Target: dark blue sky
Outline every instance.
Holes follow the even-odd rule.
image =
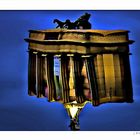
[[[44,131],[55,130],[59,131],[60,130],[64,131],[68,130],[69,118],[62,104],[56,103],[48,103],[45,98],[39,99],[35,97],[31,97],[27,95],[27,75],[28,53],[26,52],[28,47],[24,39],[28,37],[28,29],[36,29],[40,30],[45,29],[53,29],[56,25],[52,23],[53,19],[57,18],[61,20],[64,20],[68,18],[74,21],[85,12],[89,12],[92,16],[90,20],[92,24],[92,29],[121,29],[130,30],[130,39],[135,40],[134,44],[130,46],[130,50],[132,54],[130,57],[132,77],[133,82],[134,100],[135,102],[131,104],[123,103],[102,104],[98,107],[94,107],[90,104],[87,104],[83,110],[80,115],[80,122],[81,130],[89,131],[104,130],[134,130],[132,131],[140,130],[140,86],[140,63],[139,59],[140,55],[140,38],[139,40],[140,28],[139,26],[140,22],[140,11],[53,11],[0,11],[0,78],[0,130],[6,130],[11,131],[16,130],[31,131],[35,130]]]

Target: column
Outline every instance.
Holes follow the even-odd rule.
[[[60,72],[61,78],[62,92],[63,103],[68,103],[70,101],[69,96],[69,91],[70,93],[69,89],[70,91],[69,82],[69,73],[68,69],[69,63],[69,58],[65,55],[67,54],[62,54],[60,58]]]
[[[97,105],[99,105],[99,100],[98,87],[96,74],[94,62],[94,58],[93,57],[95,56],[90,56],[86,58],[85,57],[86,67],[87,73],[89,81],[91,96],[92,100],[92,104],[96,106]]]
[[[126,101],[127,102],[131,102],[129,103],[133,102],[133,97],[132,82],[130,68],[129,55],[126,53],[122,53],[124,54],[120,54],[120,59],[121,73],[122,80],[123,92],[124,98]]]
[[[98,86],[98,90],[100,98],[105,98],[106,96],[105,81],[104,67],[103,60],[103,54],[97,54],[97,55],[94,60],[95,62],[95,67],[97,79]]]
[[[36,95],[36,58],[37,52],[34,52],[30,50],[29,52],[29,56],[28,69],[28,94],[31,95]]]
[[[120,62],[119,54],[114,54],[113,57],[114,63],[114,67],[115,81],[115,96],[123,97],[122,81],[121,73],[121,69]]]
[[[106,96],[110,98],[111,101],[113,96],[114,96],[115,90],[115,80],[114,67],[113,58],[113,54],[103,54],[103,58],[104,68],[105,78],[105,82]]]
[[[45,71],[46,74],[45,81],[47,81],[47,88],[46,86],[47,89],[45,91],[46,96],[48,97],[48,101],[54,101],[56,98],[56,91],[54,81],[54,58],[53,54],[47,54],[47,56],[45,58],[45,66],[46,64]]]
[[[47,55],[39,53],[37,55],[37,97],[44,97],[45,95],[45,81],[44,77],[45,73],[45,56]]]
[[[83,103],[85,101],[84,96],[83,88],[84,80],[81,74],[82,72],[83,63],[82,58],[79,54],[75,54],[72,59],[72,56],[71,59],[73,60],[70,60],[74,62],[72,62],[73,64],[73,70],[74,82],[74,86],[76,98],[76,101],[79,103]]]

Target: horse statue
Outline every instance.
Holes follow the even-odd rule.
[[[64,28],[65,22],[63,22],[57,19],[54,19],[53,23],[57,23],[58,25],[57,24],[56,28]]]
[[[86,13],[83,15],[74,22],[77,24],[77,29],[91,29],[91,23],[88,21],[91,15],[87,13]]]
[[[72,29],[76,29],[76,25],[73,21],[72,23],[68,18],[65,22],[63,22],[57,19],[54,19],[53,23],[57,23],[58,25],[57,24],[56,28],[61,28]]]
[[[91,29],[91,23],[88,21],[91,15],[87,13],[86,13],[83,15],[74,22],[72,22],[68,19],[64,22],[61,21],[57,19],[54,19],[53,23],[57,23],[58,24],[56,28],[60,28],[71,29]]]
[[[75,22],[71,22],[68,18],[65,22],[65,27],[68,29],[76,29],[76,23]]]

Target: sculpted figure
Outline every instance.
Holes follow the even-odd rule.
[[[91,23],[88,21],[91,15],[87,13],[86,13],[83,15],[74,22],[72,22],[68,19],[64,22],[61,21],[57,19],[54,19],[53,23],[57,23],[58,24],[56,28],[60,28],[73,29],[91,29]]]
[[[55,27],[58,28],[64,28],[64,26],[65,22],[63,22],[57,19],[54,19],[53,23],[55,23],[59,24]]]

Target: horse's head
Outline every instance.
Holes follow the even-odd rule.
[[[53,23],[56,23],[57,21],[57,19],[55,19],[54,18]]]
[[[72,22],[68,19],[64,22],[68,24]]]

